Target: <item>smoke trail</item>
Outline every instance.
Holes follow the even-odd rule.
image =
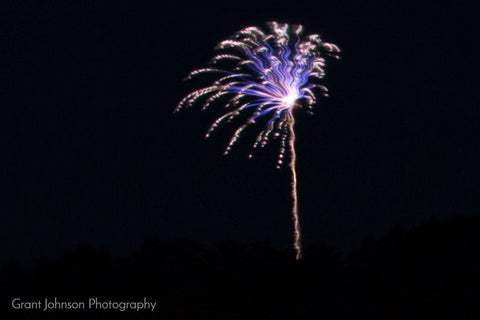
[[[291,156],[291,160],[289,165],[291,169],[292,181],[292,210],[293,230],[294,238],[293,247],[296,253],[296,261],[302,258],[301,238],[300,225],[298,211],[298,197],[297,188],[296,165],[295,137],[294,126],[295,123],[293,115],[289,115],[289,143]]]

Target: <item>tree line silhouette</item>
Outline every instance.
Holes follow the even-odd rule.
[[[141,249],[129,257],[115,257],[105,250],[86,245],[77,248],[57,258],[38,261],[31,266],[23,267],[13,263],[3,266],[0,274],[4,319],[124,319],[278,319],[282,318],[309,319],[479,319],[480,217],[464,217],[441,222],[430,220],[412,229],[395,228],[383,237],[366,239],[359,249],[344,255],[331,248],[322,245],[306,246],[304,259],[295,262],[292,251],[275,248],[267,243],[241,245],[230,240],[209,246],[186,240],[168,241],[153,239],[146,240]],[[84,300],[93,296],[116,300],[130,301],[144,297],[157,302],[156,311],[55,311],[11,310],[11,298],[42,298],[55,296],[65,300]]]

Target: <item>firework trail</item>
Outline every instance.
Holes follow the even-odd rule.
[[[203,100],[202,111],[216,102],[223,101],[227,112],[214,121],[206,133],[207,138],[222,123],[227,123],[240,116],[246,117],[246,121],[240,125],[231,138],[224,152],[227,155],[244,130],[261,118],[267,123],[259,133],[253,145],[253,149],[265,147],[272,138],[280,138],[280,148],[276,167],[281,167],[287,146],[287,140],[290,153],[290,166],[292,178],[292,216],[294,227],[294,247],[297,259],[301,258],[301,248],[297,192],[295,140],[293,109],[304,108],[308,113],[312,113],[312,106],[316,103],[315,90],[327,97],[327,88],[318,83],[325,75],[325,62],[324,55],[338,58],[339,48],[334,44],[325,42],[316,34],[301,37],[303,29],[301,25],[292,26],[271,21],[267,34],[256,27],[248,27],[239,31],[231,38],[220,42],[216,48],[221,52],[212,58],[210,67],[194,70],[186,78],[208,73],[218,74],[218,78],[210,85],[194,91],[183,98],[175,110],[180,110]]]

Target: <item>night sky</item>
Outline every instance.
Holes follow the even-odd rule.
[[[235,127],[226,125],[208,140],[202,138],[213,120],[221,113],[220,107],[205,113],[196,108],[173,115],[173,109],[182,97],[203,82],[184,83],[182,79],[190,70],[208,65],[215,44],[250,24],[264,27],[267,20],[303,24],[307,33],[317,33],[342,48],[342,60],[329,60],[324,83],[330,88],[330,98],[319,99],[312,116],[296,112],[297,160],[300,219],[304,245],[324,244],[347,251],[358,246],[365,237],[379,237],[398,225],[407,229],[429,219],[447,220],[458,216],[478,216],[480,212],[480,142],[480,114],[477,87],[478,77],[472,70],[477,38],[469,8],[446,6],[421,7],[386,1],[377,3],[325,1],[264,2],[231,1],[194,7],[179,1],[164,3],[82,1],[12,2],[1,10],[1,51],[0,92],[2,165],[1,262],[54,256],[81,244],[102,247],[118,255],[128,255],[149,238],[170,239],[184,238],[208,244],[227,239],[247,244],[263,240],[283,249],[292,244],[289,168],[275,169],[278,143],[250,160],[246,159],[257,130],[248,131],[226,158],[222,153]]]

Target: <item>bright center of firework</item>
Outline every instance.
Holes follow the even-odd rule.
[[[290,108],[292,108],[295,106],[296,102],[299,97],[299,95],[298,94],[294,92],[290,92],[289,94],[282,99],[282,104]]]

